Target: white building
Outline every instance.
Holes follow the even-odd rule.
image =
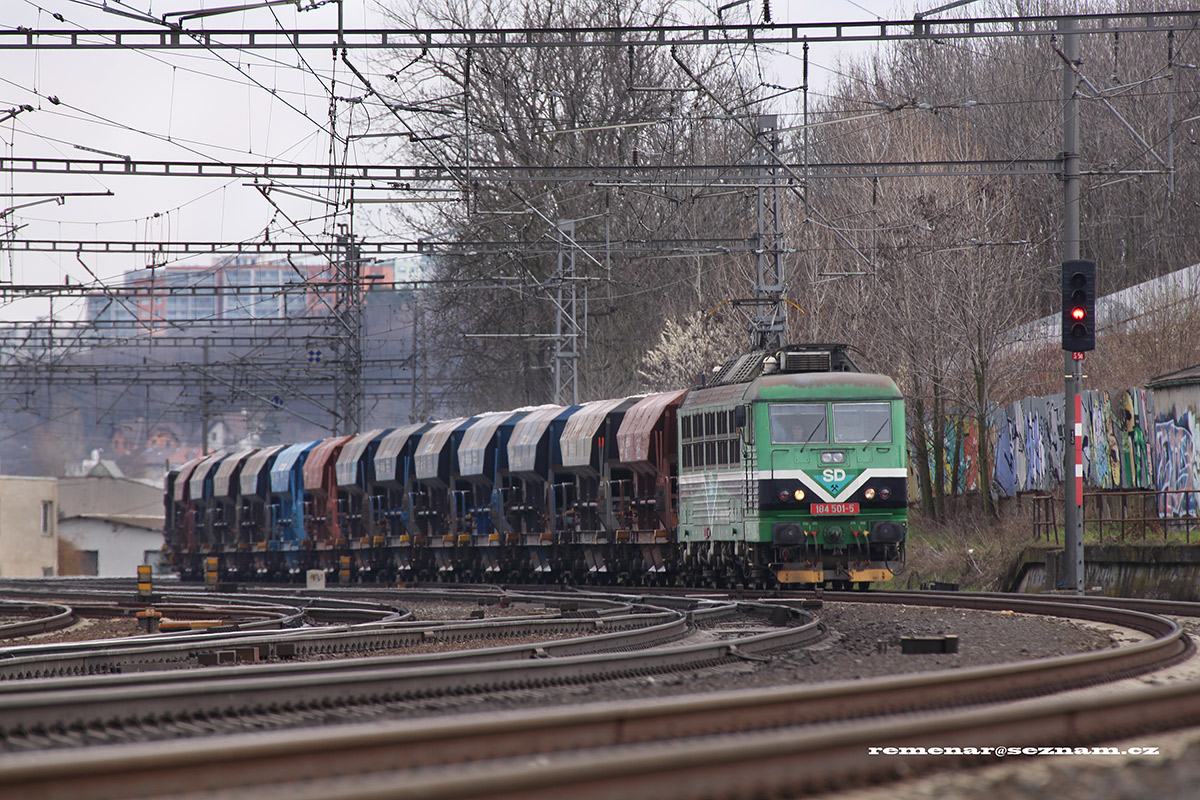
[[[62,574],[78,574],[105,577],[135,577],[138,565],[156,563],[163,544],[164,513],[162,488],[151,483],[106,475],[93,474],[85,477],[59,479],[58,491],[60,507],[59,536],[77,551],[69,555],[71,563],[60,564]]]
[[[58,555],[58,481],[52,478],[9,476],[0,476],[0,577],[50,577],[56,575]]]

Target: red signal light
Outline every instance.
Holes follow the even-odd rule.
[[[1081,307],[1074,307],[1071,312],[1071,316],[1073,320],[1079,321],[1083,320],[1086,315],[1086,310]]]

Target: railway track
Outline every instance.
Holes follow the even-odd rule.
[[[425,642],[557,634],[567,638],[493,647],[426,654],[239,666],[200,671],[136,672],[0,682],[0,748],[8,751],[119,740],[130,730],[151,730],[160,735],[183,734],[228,720],[268,727],[302,721],[316,709],[353,709],[398,703],[413,699],[600,680],[689,669],[756,657],[769,650],[798,647],[824,637],[824,629],[807,613],[754,604],[664,599],[665,606],[607,598],[587,599],[506,595],[509,601],[555,604],[570,609],[557,618],[534,617],[499,619],[467,623],[391,622],[356,631],[300,629],[289,639],[270,638],[276,651],[283,645],[327,655],[368,636],[375,644],[410,645]],[[60,664],[90,660],[110,663],[115,658],[140,667],[167,651],[181,659],[186,653],[268,639],[209,634],[173,644],[156,637],[120,647],[75,645],[72,653],[44,656]],[[756,614],[775,628],[723,641],[671,646],[699,626],[738,615]],[[21,669],[32,670],[33,656],[20,655]]]
[[[665,638],[679,631],[678,613],[667,610],[635,611],[629,603],[599,599],[584,601],[504,594],[488,596],[470,594],[471,601],[487,604],[525,603],[539,607],[567,608],[553,617],[542,615],[473,621],[418,621],[396,607],[353,601],[300,598],[293,607],[279,605],[280,599],[264,598],[264,605],[273,605],[288,615],[289,626],[267,631],[248,630],[241,625],[223,625],[200,633],[134,637],[98,646],[89,642],[16,645],[5,649],[0,654],[0,679],[27,679],[165,669],[196,665],[207,654],[232,653],[231,661],[342,655],[366,655],[376,651],[415,647],[436,642],[465,642],[545,635],[555,636],[621,632],[677,623],[658,632]],[[205,606],[198,604],[186,606],[193,614],[223,614],[229,605]],[[99,607],[100,615],[131,614],[144,606]],[[496,648],[493,658],[517,656]],[[178,614],[178,606],[158,605],[168,613]],[[95,612],[97,607],[75,607],[76,611]]]
[[[902,595],[906,602],[1013,610],[1094,620],[1139,630],[1151,638],[1123,648],[1018,663],[892,678],[598,705],[520,713],[289,731],[265,737],[248,736],[0,756],[0,783],[27,797],[120,797],[221,790],[231,797],[537,797],[733,797],[803,791],[843,783],[852,776],[876,778],[931,764],[918,756],[870,758],[867,748],[985,742],[991,746],[1090,744],[1123,732],[1200,722],[1200,684],[1182,684],[1081,702],[1053,698],[1002,706],[979,706],[985,702],[1036,696],[1154,670],[1190,656],[1195,647],[1176,622],[1157,614],[1100,604],[964,595]],[[426,668],[345,671],[325,681],[326,703],[362,702],[374,680],[395,693],[454,690],[476,666],[494,671],[476,685],[499,687],[569,680],[580,659],[610,658],[609,675],[663,669],[653,665],[616,667],[620,653]],[[128,715],[163,714],[164,708],[218,697],[227,713],[239,705],[225,697],[269,692],[271,684],[298,698],[308,675],[238,677],[230,670],[226,679],[199,685],[181,681],[174,690],[127,682],[135,676],[111,676],[104,689]],[[0,727],[11,737],[14,720],[52,740],[94,727],[100,715],[75,711],[88,705],[85,689],[61,687],[61,691],[0,693]],[[268,717],[289,711],[263,693],[254,712]],[[1157,609],[1179,616],[1200,614],[1194,605],[1178,604]],[[886,595],[855,594],[839,599],[887,602]],[[753,656],[740,641],[723,657]],[[409,690],[395,688],[404,679],[412,679]]]
[[[0,625],[0,639],[16,638],[59,630],[74,624],[78,619],[72,607],[55,603],[34,603],[15,601],[0,600],[0,615],[11,620]]]

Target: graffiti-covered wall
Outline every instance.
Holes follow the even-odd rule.
[[[1171,439],[1164,430],[1171,425],[1154,416],[1153,393],[1140,388],[1121,391],[1083,391],[1082,404],[1084,483],[1097,489],[1161,489],[1157,476],[1164,467],[1157,442],[1169,440],[1175,443],[1169,465],[1181,465],[1170,473],[1178,483],[1180,474],[1193,481],[1191,465],[1196,464],[1200,473],[1200,450],[1193,455],[1193,442],[1200,448],[1200,413],[1193,411],[1181,427],[1186,428],[1186,461],[1181,461],[1182,433]],[[1011,497],[1021,492],[1051,490],[1063,481],[1063,398],[1061,394],[1042,397],[1029,397],[996,410],[988,419],[988,434],[994,459],[990,488],[994,495]],[[946,474],[950,476],[955,458],[963,479],[959,491],[977,490],[978,431],[972,422],[948,431],[946,438]],[[1200,474],[1196,475],[1193,486],[1200,487]]]
[[[1200,488],[1200,386],[1180,386],[1160,389],[1155,392],[1157,411],[1154,427],[1154,466],[1155,488],[1165,493],[1161,502],[1160,513],[1167,516],[1200,516],[1200,500],[1194,492]]]

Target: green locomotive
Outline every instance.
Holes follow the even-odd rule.
[[[904,560],[907,501],[904,400],[895,382],[886,376],[859,372],[841,345],[804,345],[747,354],[726,363],[708,386],[690,391],[679,407],[678,539],[690,571],[739,572],[749,581],[761,584],[769,571],[779,583],[864,587],[891,579]]]

